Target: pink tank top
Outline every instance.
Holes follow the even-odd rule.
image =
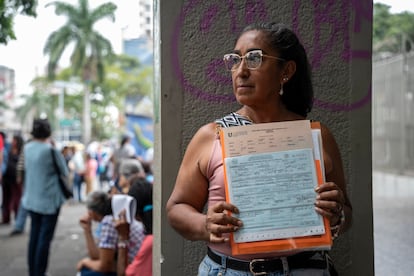
[[[209,189],[208,206],[211,206],[220,201],[225,201],[224,175],[222,155],[222,151],[219,138],[217,137],[213,143],[211,155],[208,165],[207,170],[207,176],[209,180]],[[208,246],[212,249],[226,255],[231,256],[231,250],[230,243],[208,243]],[[226,235],[229,236],[229,234]]]

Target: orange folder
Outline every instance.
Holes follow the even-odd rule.
[[[300,237],[285,238],[281,239],[259,241],[247,242],[243,242],[239,243],[235,242],[233,234],[230,235],[230,242],[233,256],[234,255],[253,254],[271,252],[296,251],[327,250],[331,248],[332,244],[332,239],[329,220],[324,217],[323,221],[325,229],[325,234]],[[225,181],[226,201],[230,203],[229,194],[229,188],[227,182],[225,161],[224,163],[225,153],[223,139],[223,131],[220,131],[220,137],[222,148],[224,173]],[[315,166],[318,184],[324,183],[325,179],[323,173],[323,158],[319,160],[315,160]],[[320,129],[320,122],[311,122],[311,129]],[[322,144],[319,144],[320,148],[322,153]]]

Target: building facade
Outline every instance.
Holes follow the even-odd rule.
[[[153,37],[153,4],[151,0],[139,0],[139,9],[138,13],[139,27],[141,31],[141,32],[140,36],[144,36],[150,39],[154,38]]]
[[[0,129],[8,131],[9,130],[18,130],[19,126],[14,118],[15,117],[14,108],[16,107],[17,101],[15,93],[15,70],[11,68],[4,66],[0,65],[0,125]]]

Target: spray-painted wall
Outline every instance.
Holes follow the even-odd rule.
[[[287,0],[283,1],[269,0],[181,0],[155,1],[155,39],[160,43],[155,43],[156,92],[155,145],[155,218],[154,275],[196,275],[197,267],[206,251],[203,242],[184,241],[168,224],[165,212],[165,204],[172,190],[182,157],[189,141],[199,127],[237,108],[232,92],[230,74],[223,69],[222,56],[233,49],[236,36],[244,26],[255,21],[273,21],[286,23],[296,32],[306,49],[312,66],[315,95],[314,109],[307,118],[321,121],[329,127],[337,139],[343,158],[349,193],[354,209],[354,224],[351,230],[336,241],[332,254],[341,275],[373,275],[373,255],[371,177],[371,53],[372,1],[366,0]],[[162,257],[162,264],[157,263]]]

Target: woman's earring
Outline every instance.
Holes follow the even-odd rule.
[[[288,77],[284,77],[283,79],[283,83],[282,81],[279,93],[281,96],[284,94],[283,88],[283,84],[288,81]]]
[[[281,97],[284,93],[283,88],[283,83],[281,83],[280,91],[279,92],[279,93]]]

